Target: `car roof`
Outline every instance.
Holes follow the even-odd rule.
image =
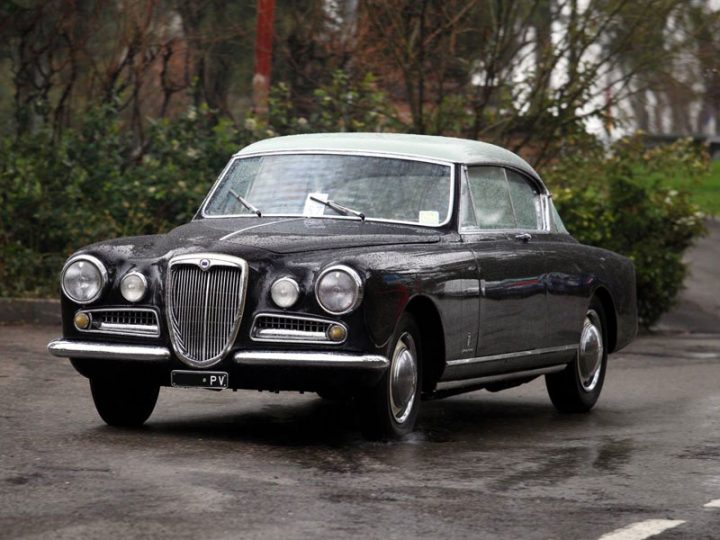
[[[484,164],[505,165],[519,169],[539,180],[539,175],[527,162],[511,151],[492,144],[466,139],[436,136],[387,133],[321,133],[284,136],[261,140],[242,149],[237,155],[277,152],[309,151],[348,152],[362,152],[409,156],[472,165]]]

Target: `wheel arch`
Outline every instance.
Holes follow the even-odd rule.
[[[605,315],[607,328],[607,337],[609,350],[608,352],[610,353],[615,351],[617,343],[618,325],[618,318],[615,303],[609,291],[604,286],[598,286],[593,293],[593,297],[597,297],[601,304],[602,304]]]
[[[405,308],[405,312],[412,315],[419,329],[422,349],[422,392],[431,392],[442,375],[445,365],[445,338],[443,325],[439,310],[433,301],[428,297],[419,295],[412,298]]]

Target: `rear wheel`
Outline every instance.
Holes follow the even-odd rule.
[[[593,298],[586,312],[577,353],[575,360],[561,372],[546,375],[546,386],[552,402],[560,412],[569,413],[587,412],[594,406],[600,395],[603,386],[607,364],[607,343],[606,320],[602,304],[597,298]]]
[[[370,439],[397,439],[411,432],[414,428],[419,410],[421,382],[421,343],[418,328],[412,316],[405,314],[399,322],[389,350],[390,365],[380,381],[374,388],[362,395],[358,401],[359,413],[363,434]]]
[[[108,378],[92,377],[90,381],[91,392],[96,409],[102,419],[110,426],[125,427],[134,427],[142,425],[149,417],[153,411],[156,404],[159,392],[159,386],[155,384],[120,381]]]

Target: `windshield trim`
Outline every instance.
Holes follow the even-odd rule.
[[[410,154],[356,151],[301,150],[295,151],[284,150],[267,152],[237,153],[229,161],[220,174],[200,207],[199,216],[206,219],[247,218],[258,218],[256,214],[234,214],[212,215],[206,214],[206,208],[229,168],[238,160],[257,157],[280,155],[345,155],[365,157],[378,157],[428,163],[447,166],[450,170],[450,194],[446,219],[441,223],[432,225],[415,222],[378,218],[366,217],[364,221],[409,225],[434,229],[446,226],[450,223],[455,205],[456,163],[448,161],[421,157]],[[309,217],[302,214],[280,214],[263,212],[262,217],[292,217],[297,218]],[[325,215],[312,217],[308,219],[346,219],[358,220],[353,216],[342,216]]]

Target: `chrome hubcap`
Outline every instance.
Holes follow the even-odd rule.
[[[416,348],[414,340],[409,333],[403,333],[397,343],[393,355],[390,370],[389,396],[392,415],[397,423],[401,424],[406,421],[409,416],[416,398],[417,376]]]
[[[597,312],[593,310],[589,310],[585,319],[581,335],[577,358],[578,372],[580,383],[584,391],[589,392],[593,391],[596,387],[600,378],[604,353],[604,348],[602,336],[602,325]]]

